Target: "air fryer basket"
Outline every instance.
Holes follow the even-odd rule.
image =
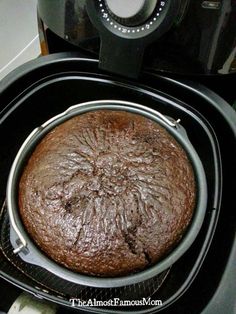
[[[21,147],[13,163],[9,176],[7,187],[7,206],[11,224],[11,242],[15,249],[15,253],[19,253],[20,257],[25,261],[45,268],[60,277],[71,282],[87,286],[107,288],[125,286],[148,280],[166,270],[185,253],[195,239],[201,227],[205,215],[207,200],[207,188],[204,170],[201,162],[196,152],[187,137],[185,132],[177,122],[164,116],[157,111],[138,104],[119,100],[101,100],[75,105],[68,109],[64,112],[52,118],[36,129],[30,134]],[[128,111],[145,116],[160,124],[169,131],[172,135],[182,146],[186,152],[192,164],[195,175],[197,189],[196,204],[192,220],[186,232],[176,247],[166,256],[161,261],[150,267],[137,273],[125,276],[114,278],[101,278],[93,276],[88,276],[73,272],[57,264],[44,255],[36,246],[27,234],[21,222],[18,212],[18,182],[26,161],[37,144],[49,131],[66,120],[72,117],[87,112],[101,110],[99,109]]]
[[[230,144],[232,140],[232,129],[229,119],[232,115],[224,101],[205,91],[179,82],[161,77],[149,75],[144,75],[142,83],[135,84],[116,78],[97,74],[97,61],[78,59],[78,56],[59,54],[38,59],[12,73],[3,83],[0,87],[0,96],[1,102],[6,108],[0,114],[0,143],[4,150],[1,156],[0,167],[2,182],[6,182],[12,162],[22,143],[31,130],[74,104],[99,99],[120,99],[140,103],[159,111],[168,116],[179,118],[198,154],[201,159],[206,175],[208,190],[207,212],[201,229],[194,243],[182,257],[167,271],[169,275],[160,274],[160,280],[155,278],[139,285],[143,286],[140,291],[146,291],[145,298],[148,294],[154,299],[161,299],[164,304],[160,307],[136,307],[119,309],[93,308],[79,308],[82,312],[110,313],[123,312],[148,313],[161,312],[171,314],[178,312],[191,312],[197,314],[212,295],[213,284],[220,280],[222,266],[227,258],[227,246],[223,246],[221,251],[215,249],[211,250],[211,244],[220,211],[222,182],[221,161],[219,150],[219,142],[223,152],[223,158],[229,161],[224,163],[224,167],[227,178],[231,178],[232,172],[227,170],[230,164],[232,150],[225,141],[226,136]],[[4,207],[0,217],[0,276],[25,290],[38,296],[63,305],[71,307],[70,297],[85,299],[93,297],[104,299],[114,296],[109,289],[104,289],[84,287],[83,293],[80,286],[53,275],[43,268],[24,262],[17,254],[13,254],[12,247],[9,240],[9,220],[7,212]],[[231,206],[225,206],[223,217],[219,222],[220,230],[224,230],[225,237],[230,245],[230,238],[231,222],[227,221],[227,228],[223,228],[226,222],[224,218],[225,212],[229,212]],[[136,293],[140,288],[138,284],[120,288],[113,288],[123,290],[123,295],[128,295],[128,299],[135,300]],[[212,264],[207,253],[209,249],[216,256],[222,251],[221,258],[217,264]],[[230,186],[225,180],[224,203],[230,198]],[[5,185],[0,185],[0,192],[1,204],[5,197]],[[214,274],[214,282],[206,269],[205,262]],[[192,305],[198,295],[198,301],[193,309]],[[203,294],[196,293],[204,290]],[[151,88],[144,85],[148,83]],[[179,101],[184,98],[185,102]]]

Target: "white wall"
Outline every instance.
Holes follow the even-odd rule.
[[[37,25],[37,0],[0,0],[0,79],[4,77],[5,75],[18,66],[36,57],[40,54],[40,50]]]

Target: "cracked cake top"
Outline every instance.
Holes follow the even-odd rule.
[[[77,272],[98,276],[109,277],[125,275],[142,270],[165,256],[180,240],[191,219],[195,204],[196,187],[193,169],[183,148],[165,129],[155,122],[140,115],[123,111],[105,110],[99,110],[79,115],[68,120],[50,131],[37,146],[24,169],[19,186],[19,206],[22,219],[27,231],[40,248],[53,260]]]

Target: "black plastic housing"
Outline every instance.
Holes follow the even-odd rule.
[[[17,69],[2,81],[0,87],[0,101],[1,105],[0,122],[0,144],[4,149],[0,156],[0,169],[1,177],[0,196],[2,204],[5,198],[6,183],[11,164],[21,144],[30,131],[44,121],[72,105],[79,102],[95,100],[106,98],[134,101],[155,108],[156,104],[156,94],[163,95],[171,100],[177,99],[181,105],[175,106],[169,106],[159,103],[158,107],[166,114],[181,119],[191,141],[194,145],[203,163],[207,178],[209,193],[208,209],[205,221],[197,239],[191,248],[172,268],[162,285],[151,297],[164,300],[162,307],[124,309],[138,313],[154,313],[159,312],[171,314],[180,312],[198,314],[221,313],[227,308],[229,314],[234,314],[235,302],[234,296],[235,286],[235,268],[233,262],[235,251],[235,230],[236,220],[233,205],[236,186],[232,183],[236,174],[235,164],[236,154],[235,140],[236,132],[236,115],[232,108],[222,99],[208,89],[190,82],[178,81],[148,73],[142,75],[139,83],[135,83],[120,78],[107,76],[98,71],[96,61],[82,60],[75,54],[57,54],[36,60]],[[71,286],[45,274],[41,274],[37,270],[19,262],[4,246],[9,240],[7,233],[8,219],[5,209],[1,215],[0,268],[1,276],[5,279],[25,290],[44,298],[65,306],[70,306],[69,298],[72,293],[66,294],[65,289],[79,295],[79,287]],[[46,88],[34,97],[29,97],[29,93],[33,86],[46,84],[52,78],[57,78],[57,82],[50,89]],[[87,308],[82,311],[113,313],[113,309],[96,308]],[[222,199],[218,192],[222,190]],[[225,289],[229,285],[231,289]],[[21,105],[17,106],[20,100]]]
[[[97,57],[101,46],[102,50],[102,62],[105,68],[121,73],[134,71],[133,76],[141,68],[141,62],[137,64],[137,59],[142,60],[143,51],[146,47],[143,64],[158,71],[181,74],[227,74],[236,72],[236,30],[235,26],[236,10],[236,4],[234,0],[214,1],[190,0],[165,0],[166,5],[173,7],[166,14],[167,21],[153,32],[153,41],[140,38],[137,45],[137,41],[133,36],[133,28],[128,29],[125,25],[119,25],[129,40],[123,40],[112,32],[101,33],[101,40],[104,46],[100,45],[100,37],[99,32],[101,28],[96,29],[91,22],[87,12],[85,0],[38,0],[38,8],[39,18],[43,23],[42,27],[44,31],[48,29],[65,41],[75,46],[93,54]],[[142,28],[150,23],[152,16],[147,22],[140,26],[141,31],[137,34],[142,33]],[[92,11],[93,19],[99,20],[97,12]],[[90,4],[94,5],[100,1],[88,0]],[[108,14],[109,22],[113,21],[112,17]],[[113,63],[109,59],[116,59]],[[138,68],[133,67],[134,62]]]

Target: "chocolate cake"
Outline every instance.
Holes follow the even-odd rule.
[[[19,186],[19,209],[26,230],[41,250],[53,260],[76,272],[97,276],[110,277],[125,275],[142,270],[160,260],[177,245],[191,220],[195,205],[196,190],[194,173],[185,151],[175,139],[161,126],[155,122],[140,115],[123,111],[107,110],[98,110],[73,117],[50,131],[37,146],[24,169]]]

